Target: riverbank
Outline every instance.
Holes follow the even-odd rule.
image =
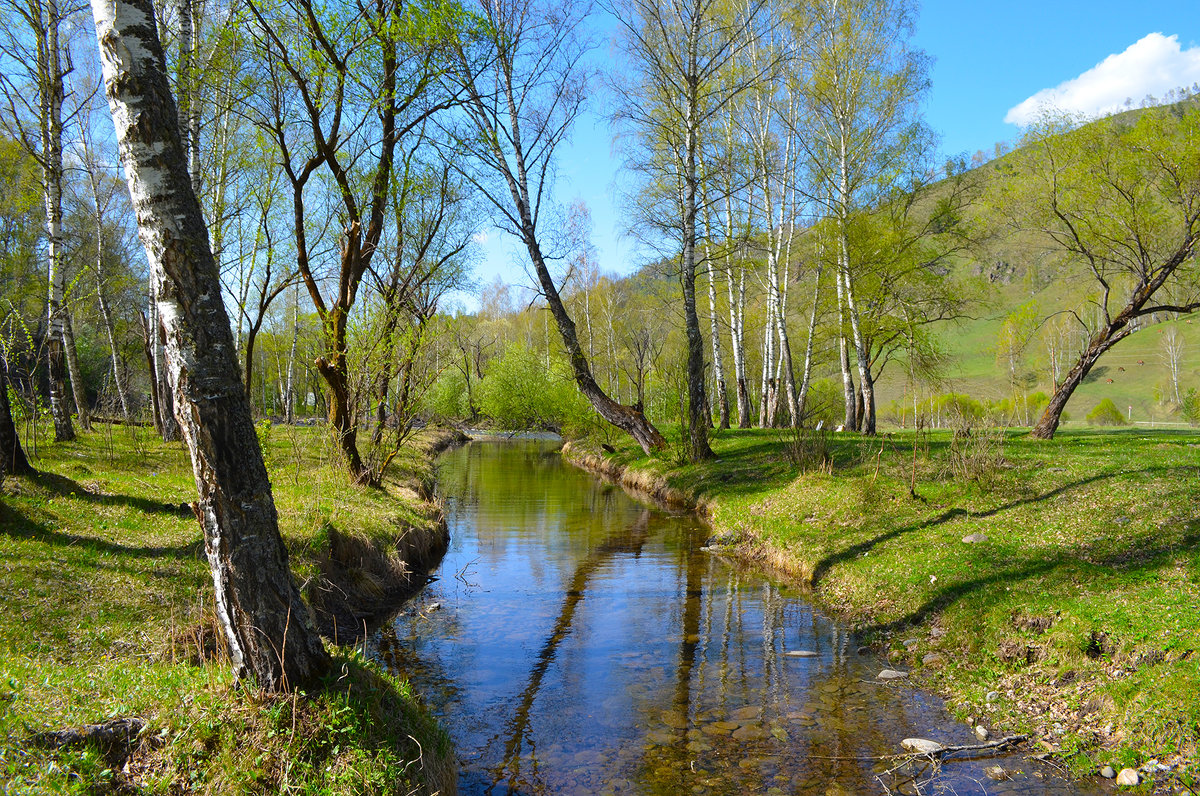
[[[816,601],[854,625],[863,642],[944,696],[958,720],[976,719],[993,734],[1030,733],[1030,753],[1050,752],[1076,775],[1095,775],[1103,766],[1139,768],[1157,791],[1190,786],[1198,775],[1197,750],[1200,733],[1200,566],[1200,475],[1200,435],[1175,432],[1066,432],[1052,442],[1037,442],[1017,433],[897,434],[871,438],[752,430],[721,432],[713,442],[718,459],[698,466],[645,458],[634,445],[616,441],[614,454],[577,443],[564,449],[568,460],[645,490],[703,506],[718,547],[807,583]]]
[[[429,497],[433,454],[452,439],[447,434],[424,432],[393,461],[384,490],[350,486],[323,429],[280,426],[260,429],[284,536],[296,575],[341,646],[333,646],[336,674],[324,691],[304,696],[270,698],[233,689],[213,615],[210,579],[200,530],[186,505],[196,494],[189,463],[181,445],[163,445],[147,429],[100,426],[73,444],[41,446],[34,464],[42,476],[5,479],[0,496],[0,746],[0,780],[8,792],[102,792],[106,791],[358,793],[371,792],[453,792],[456,770],[450,742],[403,682],[381,671],[350,645],[361,622],[424,582],[423,571],[445,548],[445,528],[439,505]],[[135,717],[141,728],[112,741],[55,746],[54,731],[99,724],[120,717]],[[351,617],[335,633],[335,617]]]

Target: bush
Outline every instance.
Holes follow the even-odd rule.
[[[805,403],[804,418],[804,425],[813,428],[820,422],[824,421],[824,428],[831,429],[842,423],[844,416],[844,403],[841,383],[829,378],[821,378],[811,382]]]
[[[1085,417],[1089,425],[1100,425],[1104,426],[1119,425],[1126,425],[1128,421],[1111,399],[1106,398],[1100,401]]]
[[[421,412],[436,420],[453,420],[472,419],[472,415],[468,402],[468,394],[464,375],[457,368],[447,368],[440,375],[421,400]]]
[[[1187,391],[1183,398],[1181,406],[1181,413],[1184,419],[1193,426],[1200,425],[1200,395],[1194,387]]]
[[[566,367],[560,362],[552,362],[548,370],[543,356],[520,344],[512,344],[490,366],[476,393],[479,410],[499,426],[512,429],[552,429],[575,433],[580,425],[587,425],[592,413],[591,408],[579,393]]]

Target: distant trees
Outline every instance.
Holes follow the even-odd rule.
[[[1064,267],[1073,279],[1090,282],[1092,313],[1073,313],[1088,337],[1071,368],[1058,381],[1045,411],[1031,433],[1037,438],[1052,439],[1068,400],[1103,355],[1142,324],[1144,319],[1193,312],[1200,308],[1200,270],[1195,257],[1200,236],[1200,146],[1200,111],[1191,105],[1145,111],[1135,119],[1111,118],[1071,130],[1063,123],[1046,123],[1030,133],[1023,148],[1004,161],[1003,180],[996,180],[992,202],[1017,228],[1035,232],[1064,256]]]
[[[448,75],[457,90],[462,92],[468,125],[453,132],[457,143],[469,157],[471,168],[461,168],[461,173],[493,207],[498,225],[522,242],[530,258],[538,288],[555,323],[578,388],[601,417],[632,436],[647,454],[663,449],[667,442],[638,406],[623,405],[608,395],[597,381],[549,264],[556,254],[547,243],[544,217],[551,200],[554,155],[579,115],[586,97],[589,72],[583,59],[589,45],[582,37],[582,24],[590,8],[583,4],[537,0],[501,0],[481,3],[471,9],[479,15],[478,38],[463,34],[453,41],[453,68]]]

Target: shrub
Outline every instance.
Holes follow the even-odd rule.
[[[1184,419],[1193,426],[1200,425],[1200,395],[1194,387],[1187,391],[1183,398],[1181,406],[1181,413]]]
[[[464,375],[457,368],[446,368],[440,375],[421,400],[421,410],[433,420],[452,420],[471,419],[472,414],[468,402],[468,395]]]
[[[1127,420],[1124,415],[1116,406],[1111,399],[1105,398],[1098,403],[1085,417],[1089,425],[1100,425],[1104,426],[1115,425],[1127,425]]]
[[[565,366],[560,362],[551,362],[548,370],[543,356],[520,344],[511,344],[490,366],[477,391],[478,409],[499,426],[512,429],[554,429],[574,432],[577,426],[585,424],[591,413],[590,407],[579,393]]]

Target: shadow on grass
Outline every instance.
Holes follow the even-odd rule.
[[[1064,574],[1073,573],[1082,576],[1113,570],[1156,569],[1170,565],[1178,555],[1185,553],[1195,554],[1200,545],[1200,521],[1188,524],[1188,532],[1178,539],[1160,540],[1159,544],[1149,547],[1141,547],[1141,539],[1131,540],[1132,545],[1126,549],[1091,560],[1081,559],[1075,550],[1061,550],[1052,557],[1011,566],[986,575],[946,587],[935,594],[910,613],[889,622],[871,625],[863,629],[864,633],[890,633],[921,623],[969,595],[985,590],[992,585],[1016,583],[1032,577],[1060,571]]]
[[[174,516],[187,517],[194,516],[188,504],[170,503],[125,495],[110,495],[93,492],[69,477],[50,472],[39,472],[28,478],[43,489],[60,496],[73,496],[90,503],[95,503],[99,505],[128,507],[147,514],[166,514]]]
[[[129,546],[93,537],[52,530],[45,525],[34,521],[0,501],[0,534],[18,540],[37,542],[50,545],[79,548],[92,552],[132,558],[161,558],[165,557],[188,558],[203,555],[203,541],[199,540],[185,544],[168,546]]]
[[[1016,499],[984,511],[970,511],[959,508],[950,509],[932,519],[889,530],[872,538],[825,556],[814,566],[811,584],[814,588],[833,566],[862,555],[882,543],[921,529],[937,526],[956,518],[987,519],[1017,508],[1046,501],[1091,484],[1133,474],[1127,472],[1099,474],[1065,484],[1037,495]],[[1190,467],[1149,467],[1135,472],[1141,474],[1160,476],[1181,475],[1190,472]]]

